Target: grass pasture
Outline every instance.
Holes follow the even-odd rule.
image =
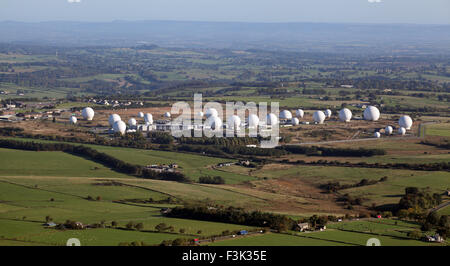
[[[41,152],[6,149],[0,148],[0,176],[46,176],[85,177],[126,177],[126,175],[115,172],[97,163],[75,156],[62,152]]]
[[[450,137],[450,123],[442,123],[440,124],[435,124],[427,125],[426,128],[426,135],[434,136],[449,137]]]
[[[178,238],[190,238],[200,235],[204,236],[220,234],[226,230],[232,231],[246,229],[251,229],[251,227],[238,225],[164,217],[160,213],[160,208],[172,206],[168,204],[124,204],[116,203],[115,200],[126,199],[147,199],[151,197],[155,200],[164,199],[167,195],[143,188],[122,186],[105,186],[93,185],[102,182],[97,179],[76,177],[72,178],[60,177],[0,177],[0,228],[0,239],[5,245],[13,241],[18,245],[23,242],[27,244],[52,245],[62,245],[71,237],[79,238],[84,245],[117,245],[121,242],[143,241],[147,244],[159,244],[162,240]],[[119,228],[124,228],[129,221],[144,223],[143,232],[125,230],[109,228],[103,229],[91,229],[75,231],[70,230],[62,231],[51,229],[46,229],[42,226],[46,216],[50,216],[57,223],[62,223],[69,219],[81,222],[85,224],[105,222],[107,226],[113,221],[117,221]],[[160,223],[164,223],[175,228],[174,233],[153,233],[155,226]],[[101,196],[101,200],[86,200],[87,193],[94,197]],[[185,229],[184,235],[179,233],[180,229]]]

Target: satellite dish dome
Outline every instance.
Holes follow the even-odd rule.
[[[109,120],[108,121],[111,127],[113,126],[115,122],[120,121],[121,121],[121,117],[117,114],[113,114],[109,116]]]
[[[75,116],[71,116],[69,119],[70,123],[72,124],[76,124],[77,122],[77,118]]]
[[[139,112],[138,115],[139,118],[144,118],[144,113],[143,112]]]
[[[365,120],[372,121],[377,121],[380,117],[380,113],[379,109],[373,106],[368,106],[364,111],[363,115]]]
[[[165,118],[170,118],[171,117],[171,113],[170,112],[166,112],[164,115]]]
[[[295,125],[299,125],[299,123],[300,123],[298,118],[294,117],[296,118],[293,118],[291,121],[293,126],[294,125],[295,127]]]
[[[413,122],[410,116],[401,116],[398,122],[399,126],[405,128],[407,130],[411,129]]]
[[[391,135],[393,133],[393,129],[392,126],[387,126],[385,129],[385,134],[387,135]]]
[[[248,127],[251,128],[257,128],[259,124],[259,122],[260,120],[258,116],[254,114],[250,114],[248,118]]]
[[[227,123],[229,128],[232,129],[239,129],[240,127],[241,121],[240,117],[236,115],[232,115],[232,116],[228,118]]]
[[[152,114],[148,113],[147,112],[144,116],[144,119],[147,124],[153,124],[153,118]]]
[[[87,107],[82,110],[82,115],[84,119],[89,121],[93,120],[94,114],[95,114],[94,110],[90,107]]]
[[[321,124],[323,123],[326,117],[324,113],[325,112],[319,111],[315,111],[313,115],[313,119],[316,123]]]
[[[351,120],[352,116],[352,112],[347,108],[344,108],[340,110],[339,115],[339,119],[344,122],[349,122]]]
[[[128,122],[128,124],[130,127],[134,127],[138,124],[137,123],[136,119],[132,118],[130,118]]]
[[[208,108],[205,115],[206,115],[207,118],[213,117],[215,117],[213,116],[218,117],[218,111],[216,109],[212,108]]]
[[[404,127],[400,127],[398,130],[398,134],[403,135],[407,134],[406,133],[406,129]]]
[[[326,118],[330,118],[332,115],[332,111],[330,109],[326,109],[324,113],[326,117]]]
[[[123,135],[124,133],[125,135],[126,130],[126,126],[125,122],[124,122],[120,120],[118,121],[116,121],[113,125],[113,130],[116,134],[117,132]]]
[[[210,116],[210,118],[208,118],[207,124],[211,129],[216,131],[221,129],[223,125],[222,120],[217,116]]]
[[[280,119],[292,119],[292,114],[291,112],[287,110],[283,110],[280,114],[280,116],[279,114]]]
[[[303,118],[304,114],[304,111],[301,109],[297,109],[296,112],[296,116],[300,118]]]
[[[380,138],[381,136],[380,132],[375,132],[374,135],[375,138]]]
[[[204,114],[202,111],[199,111],[197,114],[198,117],[203,118]]]
[[[278,124],[278,120],[276,115],[272,113],[268,114],[266,118],[267,122],[266,121],[267,125],[273,126]]]

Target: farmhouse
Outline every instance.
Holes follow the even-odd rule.
[[[443,237],[442,237],[438,234],[437,234],[433,236],[425,236],[423,240],[427,242],[435,242],[440,243],[444,241]]]
[[[55,227],[58,225],[56,223],[52,222],[47,222],[49,223],[45,223],[44,226],[49,227]]]
[[[298,230],[302,232],[303,232],[309,229],[310,227],[309,228],[309,223],[298,223],[297,226]]]

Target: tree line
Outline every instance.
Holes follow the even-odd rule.
[[[282,231],[292,230],[295,229],[297,223],[288,216],[270,213],[266,213],[258,211],[253,211],[249,212],[237,207],[229,207],[225,208],[217,206],[187,206],[183,207],[176,207],[166,214],[169,217],[190,219],[237,224],[260,227],[268,227],[275,230]]]
[[[128,163],[111,156],[105,153],[98,152],[97,150],[81,145],[74,145],[62,143],[42,143],[18,141],[12,140],[0,139],[0,147],[4,148],[24,150],[35,151],[60,151],[86,158],[101,164],[116,171],[143,178],[175,181],[182,182],[191,182],[184,174],[177,172],[159,172],[153,171],[142,166]]]
[[[429,163],[419,164],[397,163],[385,163],[387,164],[361,162],[355,163],[335,161],[322,160],[307,162],[303,160],[298,160],[294,162],[287,160],[282,160],[281,162],[290,164],[311,165],[338,166],[336,167],[349,167],[372,168],[395,169],[417,170],[422,171],[450,171],[450,162],[443,162]]]

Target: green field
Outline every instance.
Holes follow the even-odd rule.
[[[393,169],[383,169],[348,167],[314,166],[286,166],[285,169],[276,169],[272,170],[264,168],[253,172],[253,176],[272,178],[294,178],[303,180],[318,185],[337,181],[343,184],[353,184],[357,183],[363,179],[374,180],[378,180],[386,176],[389,177],[387,181],[372,185],[342,190],[339,192],[343,194],[347,193],[354,196],[361,196],[369,200],[365,204],[375,203],[380,204],[397,203],[400,198],[404,193],[404,188],[410,186],[414,186],[422,188],[426,187],[435,192],[441,193],[448,187],[450,187],[450,172],[436,171],[431,172]]]
[[[214,246],[331,246],[342,245],[346,246],[346,244],[341,244],[331,241],[290,235],[284,234],[269,233],[262,235],[256,235],[247,237],[218,241],[207,245]]]
[[[26,151],[0,148],[0,176],[55,176],[78,177],[126,177],[126,175],[115,172],[97,163],[75,156],[62,152],[42,152]]]
[[[143,166],[155,164],[168,164],[175,163],[179,165],[181,171],[194,181],[197,181],[200,176],[208,175],[213,176],[220,176],[224,178],[227,184],[233,184],[256,179],[250,176],[212,169],[212,167],[220,163],[234,161],[228,159],[184,153],[153,150],[148,150],[116,147],[96,145],[82,144],[107,154],[129,163],[141,165]],[[14,140],[38,142],[43,143],[55,143],[55,141],[40,140],[36,139],[14,138]],[[94,173],[89,176],[100,177]],[[50,156],[59,157],[56,155],[47,155]],[[74,143],[68,143],[74,145]],[[65,159],[60,160],[67,161]],[[41,175],[46,175],[45,173]]]
[[[450,123],[445,123],[441,124],[437,124],[427,125],[426,130],[426,135],[433,136],[439,136],[446,137],[450,137]]]
[[[247,226],[162,217],[159,211],[161,207],[170,207],[170,204],[124,204],[116,203],[115,200],[138,199],[149,199],[158,200],[165,199],[169,195],[139,187],[117,186],[100,186],[101,180],[89,178],[43,177],[0,177],[0,227],[0,239],[6,244],[13,240],[18,245],[21,241],[30,244],[36,243],[42,245],[63,245],[68,238],[75,237],[80,239],[84,245],[117,245],[121,242],[143,241],[148,244],[159,244],[162,240],[178,238],[192,238],[199,235],[205,236],[220,234],[225,230],[234,231],[252,228]],[[132,231],[111,228],[101,229],[90,229],[78,231],[60,231],[53,229],[46,229],[42,226],[46,216],[50,216],[57,223],[62,223],[68,219],[81,222],[85,224],[105,222],[108,226],[113,220],[118,223],[119,228],[123,228],[130,221],[144,223],[144,232]],[[153,233],[155,226],[160,223],[164,223],[175,228],[174,233]],[[86,200],[87,195],[95,197],[100,196],[102,200]],[[183,234],[178,233],[180,229],[186,230]]]

